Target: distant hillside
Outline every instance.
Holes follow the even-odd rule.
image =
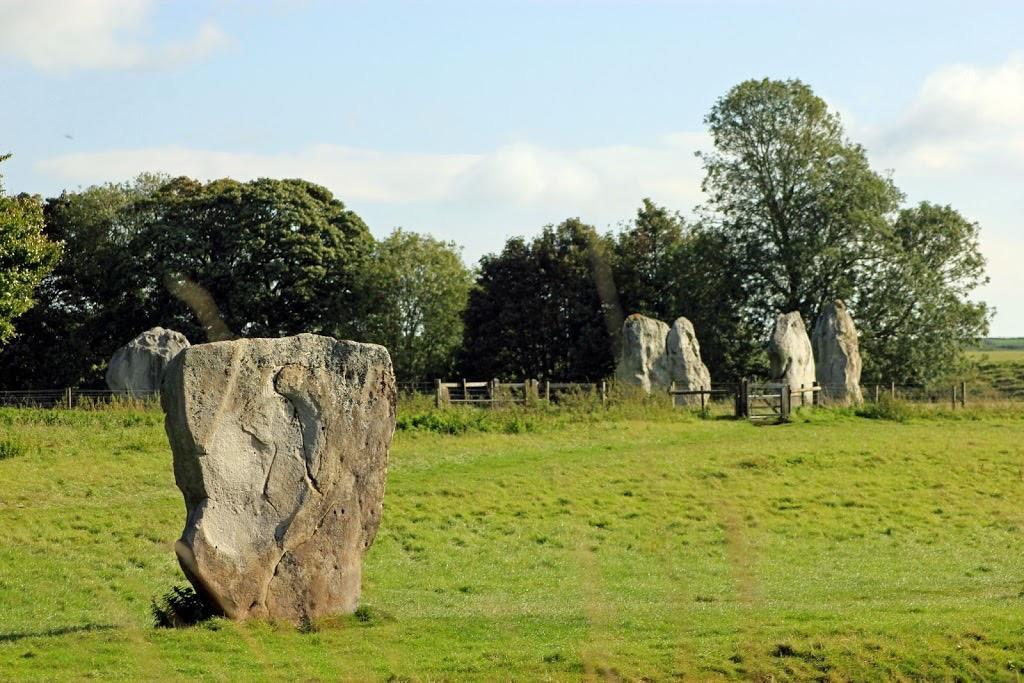
[[[984,340],[973,350],[968,352],[968,357],[974,361],[974,372],[967,379],[975,385],[975,390],[990,390],[1008,397],[1024,397],[1024,338],[989,338]]]
[[[992,350],[1015,350],[1024,351],[1024,337],[993,337],[981,340],[975,350],[981,351]]]

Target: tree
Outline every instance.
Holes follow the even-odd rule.
[[[203,184],[187,178],[177,178],[161,186],[141,207],[149,215],[133,249],[152,279],[151,287],[175,292],[198,290],[215,304],[221,318],[216,325],[244,337],[276,337],[305,332],[316,332],[351,338],[357,330],[362,303],[361,278],[374,241],[362,219],[324,188],[306,181],[261,179],[246,183],[225,179]],[[190,308],[160,291],[155,297],[157,317],[171,322],[192,339],[210,335],[212,321],[198,321]]]
[[[707,195],[708,223],[726,236],[734,253],[742,260],[752,311],[768,322],[777,311],[801,311],[806,321],[813,321],[824,302],[840,298],[851,298],[866,265],[874,256],[873,244],[887,231],[887,220],[895,211],[902,197],[892,182],[871,170],[862,146],[846,141],[839,117],[802,82],[764,80],[739,83],[717,102],[705,119],[714,143],[714,151],[700,154],[706,173],[702,186]]]
[[[605,272],[600,263],[603,246],[595,230],[578,219],[569,219],[556,226],[548,226],[530,242],[518,237],[509,240],[500,254],[487,255],[481,260],[476,288],[471,292],[465,316],[465,337],[460,365],[467,377],[536,378],[596,381],[610,374],[613,368],[612,340],[606,316],[614,316],[615,303],[603,300],[600,292],[609,290],[600,274]]]
[[[865,280],[855,301],[860,323],[866,382],[929,382],[961,368],[961,350],[987,334],[990,311],[986,305],[969,299],[971,292],[988,281],[985,272],[985,261],[978,247],[979,226],[967,220],[951,207],[922,202],[918,206],[901,210],[886,241],[884,256]]]
[[[132,182],[89,187],[79,192],[65,192],[46,201],[44,209],[46,235],[65,244],[64,256],[39,289],[40,304],[24,316],[19,337],[0,354],[0,381],[10,388],[83,386],[102,387],[104,367],[114,350],[149,326],[169,323],[153,316],[153,295],[164,290],[149,278],[133,250],[147,218],[140,208],[167,178],[145,174]]]
[[[453,370],[456,356],[463,342],[463,315],[473,280],[472,272],[462,263],[459,247],[452,243],[397,229],[387,238],[376,245],[366,274],[367,302],[360,339],[385,345],[390,351],[396,374],[400,380],[423,381],[448,377]]]
[[[46,234],[67,244],[66,258],[40,288],[42,304],[26,316],[23,336],[0,354],[0,384],[20,387],[103,386],[104,367],[114,351],[142,331],[156,325],[178,329],[196,343],[227,335],[274,336],[314,331],[344,337],[355,336],[363,304],[362,278],[373,240],[361,219],[323,188],[300,180],[216,181],[206,184],[185,178],[143,176],[133,183],[96,186],[46,201]],[[196,300],[219,313],[216,319],[196,317]]]
[[[763,364],[757,341],[758,331],[752,328],[742,307],[746,299],[742,281],[727,242],[720,234],[705,229],[699,224],[689,225],[679,216],[645,198],[633,222],[622,226],[619,233],[613,238],[614,278],[624,314],[639,313],[671,323],[680,316],[686,316],[693,324],[701,345],[702,357],[717,381],[726,381],[756,373]]]
[[[872,171],[863,148],[846,139],[838,116],[802,82],[765,80],[739,83],[717,102],[706,118],[715,150],[700,155],[705,165],[705,225],[738,272],[739,286],[728,288],[739,300],[723,301],[730,310],[744,310],[753,328],[763,336],[776,312],[799,310],[810,328],[824,303],[840,297],[848,302],[860,329],[865,353],[865,378],[926,382],[957,363],[965,343],[987,329],[989,310],[982,304],[969,302],[968,296],[984,279],[984,262],[977,249],[977,229],[949,208],[929,205],[898,211],[902,196],[891,180]]]
[[[613,243],[614,275],[624,313],[639,313],[671,323],[677,316],[686,315],[679,307],[682,283],[689,273],[681,273],[678,269],[680,254],[686,243],[686,224],[681,216],[655,204],[652,200],[645,198],[633,222],[622,226]]]
[[[40,198],[28,195],[6,196],[0,181],[0,346],[11,339],[15,333],[14,320],[31,308],[35,301],[34,293],[39,284],[55,265],[61,255],[61,245],[47,239],[43,232],[43,214]],[[11,155],[0,155],[0,162],[6,161]]]

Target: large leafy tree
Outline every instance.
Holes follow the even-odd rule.
[[[355,334],[361,305],[361,277],[374,242],[364,222],[323,187],[301,180],[262,179],[244,183],[227,179],[203,183],[180,177],[161,186],[142,207],[150,215],[134,249],[156,286],[186,295],[180,297],[192,311],[164,296],[158,296],[156,314],[199,338],[232,334],[249,337],[274,337],[303,332],[320,332],[346,337]],[[196,300],[186,294],[197,291],[217,308],[218,320],[195,316]]]
[[[22,194],[15,196],[5,196],[0,175],[0,346],[11,339],[15,333],[14,321],[35,303],[34,293],[39,284],[55,265],[61,253],[61,244],[48,240],[43,231],[43,214],[41,200],[37,197]],[[0,155],[0,162],[5,161],[11,155]]]
[[[813,320],[824,303],[835,298],[849,298],[856,289],[858,275],[875,254],[874,243],[886,232],[888,218],[895,212],[902,197],[891,181],[870,169],[863,147],[846,140],[839,117],[802,82],[765,80],[739,83],[717,102],[705,119],[715,148],[701,155],[706,173],[702,186],[707,195],[708,223],[727,236],[732,250],[741,258],[753,309],[767,319],[776,311],[800,311],[807,320]]]
[[[687,314],[679,309],[682,284],[688,275],[679,271],[680,252],[685,248],[687,227],[681,216],[657,205],[651,199],[644,199],[633,222],[622,225],[618,234],[613,238],[614,276],[623,310],[627,314],[638,313],[670,322],[675,318]]]
[[[0,354],[0,376],[4,385],[14,388],[48,388],[101,383],[102,366],[116,348],[141,331],[149,320],[147,304],[152,288],[147,289],[145,275],[131,251],[140,229],[140,217],[136,210],[139,201],[153,192],[162,180],[157,176],[145,176],[132,183],[97,186],[75,193],[65,192],[45,203],[45,231],[49,238],[64,243],[64,256],[39,288],[39,304],[24,316],[20,336]]]
[[[366,310],[361,323],[360,339],[381,344],[389,348],[397,377],[405,381],[426,381],[450,376],[463,339],[463,314],[473,282],[472,272],[463,264],[459,248],[453,243],[440,241],[428,236],[397,229],[387,238],[376,245],[365,275]]]
[[[500,254],[487,255],[481,260],[476,287],[471,293],[465,316],[465,331],[461,367],[467,376],[489,378],[545,378],[555,380],[600,380],[613,370],[613,352],[608,320],[616,303],[606,300],[609,287],[602,279],[608,272],[600,266],[604,248],[594,228],[571,218],[557,226],[548,226],[531,242],[517,237],[508,241]]]
[[[870,169],[863,147],[846,139],[839,117],[802,82],[764,80],[739,83],[717,102],[706,118],[715,149],[701,155],[706,172],[703,187],[709,199],[703,208],[705,228],[715,235],[742,280],[729,307],[743,311],[753,327],[765,333],[776,311],[800,311],[810,327],[824,303],[839,297],[848,301],[862,332],[866,375],[904,381],[926,381],[956,362],[965,341],[984,333],[989,309],[967,297],[982,280],[984,263],[977,250],[976,229],[953,212],[928,205],[899,212],[902,195],[891,181]]]
[[[40,288],[40,305],[25,317],[24,334],[0,354],[0,383],[19,387],[102,386],[104,366],[116,348],[155,324],[178,329],[196,343],[232,335],[273,336],[303,332],[321,332],[338,336],[355,336],[363,304],[362,276],[374,242],[362,220],[322,187],[300,180],[216,181],[204,184],[190,179],[144,176],[132,184],[99,186],[47,200],[45,232],[66,244],[66,257]]]
[[[886,239],[882,256],[862,282],[855,303],[862,336],[862,351],[865,357],[865,382],[928,382],[962,369],[962,349],[987,334],[990,311],[985,304],[970,300],[971,293],[986,281],[985,262],[978,245],[979,226],[969,221],[953,208],[924,202],[917,206],[901,210]]]

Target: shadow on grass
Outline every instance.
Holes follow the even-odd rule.
[[[20,632],[0,633],[0,643],[9,642],[14,642],[30,638],[34,638],[55,637],[78,633],[113,630],[119,627],[111,624],[83,624],[85,625],[59,627],[37,631],[28,631]]]
[[[175,586],[160,598],[151,600],[151,611],[156,628],[181,628],[195,625],[220,614],[190,586]]]

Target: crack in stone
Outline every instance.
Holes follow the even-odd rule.
[[[306,482],[309,487],[322,497],[323,493],[313,470],[313,461],[319,442],[320,430],[316,429],[318,422],[317,418],[319,413],[310,397],[288,393],[277,388],[281,375],[288,366],[283,366],[275,373],[272,383],[274,391],[288,402],[293,409],[294,421],[297,425],[302,442],[301,457],[304,468]],[[307,439],[307,427],[314,432],[313,440]]]

